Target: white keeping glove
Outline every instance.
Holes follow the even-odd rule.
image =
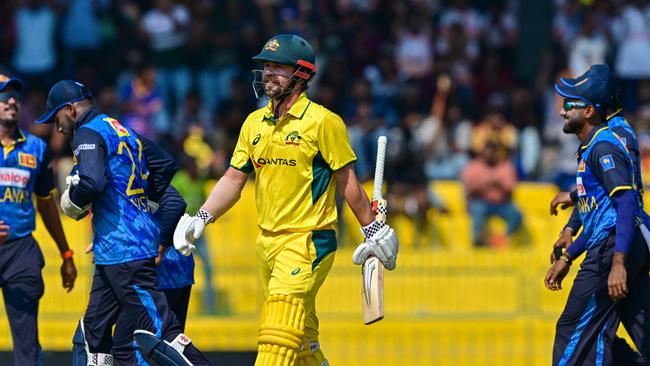
[[[396,265],[396,259],[399,248],[399,244],[394,230],[387,225],[385,225],[371,236],[365,239],[367,241],[359,245],[354,252],[352,259],[354,264],[362,265],[369,256],[376,256],[382,263],[386,269],[391,270],[395,269]]]
[[[184,214],[179,221],[174,232],[173,240],[175,248],[185,256],[189,256],[196,248],[194,241],[200,238],[206,225],[213,221],[213,217],[206,210],[199,210],[196,216],[191,216],[187,214]]]
[[[79,207],[71,201],[69,194],[70,188],[77,185],[80,179],[78,174],[74,174],[76,175],[66,177],[66,188],[62,194],[60,204],[63,213],[77,221],[85,217],[88,213],[91,206],[92,205],[88,205],[84,207]]]
[[[69,188],[69,187],[78,185],[80,178],[78,174],[74,174],[76,175],[70,175],[66,176],[65,180],[66,182],[66,187]]]

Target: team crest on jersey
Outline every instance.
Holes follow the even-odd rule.
[[[610,170],[615,168],[615,164],[611,154],[609,154],[600,158],[599,161],[604,171]]]
[[[584,160],[581,160],[579,164],[578,169],[577,171],[580,172],[585,172],[585,164]]]
[[[285,140],[285,144],[292,145],[300,145],[300,142],[302,138],[298,132],[299,131],[292,131],[286,136]]]
[[[18,157],[19,166],[20,165],[29,168],[35,169],[37,164],[37,160],[35,156],[30,154],[19,152]]]
[[[114,119],[115,118],[105,117],[107,118],[103,118],[103,121],[107,122],[114,130],[118,135],[120,137],[125,137],[130,135],[127,129],[126,129],[120,124],[118,120]]]
[[[576,180],[576,187],[577,193],[579,197],[586,196],[586,189],[585,189],[582,181],[582,177],[577,177]]]
[[[264,47],[265,50],[270,50],[268,51],[276,52],[280,45],[278,41],[275,39],[271,39],[273,40],[268,41]]]

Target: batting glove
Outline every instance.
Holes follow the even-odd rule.
[[[189,256],[196,248],[194,242],[200,238],[206,225],[214,220],[211,214],[204,210],[199,210],[196,216],[190,216],[186,214],[180,219],[175,229],[173,238],[174,246],[182,255]]]
[[[370,237],[366,237],[366,241],[358,246],[354,252],[352,259],[354,264],[360,265],[364,263],[369,256],[376,256],[382,263],[386,269],[391,270],[395,269],[396,265],[396,259],[399,248],[399,244],[394,229],[383,223],[378,223],[384,226],[373,223],[375,228],[379,227]],[[363,230],[369,226],[362,228],[364,235],[367,230]]]

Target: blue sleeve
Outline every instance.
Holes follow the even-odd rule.
[[[75,131],[72,141],[72,149],[77,161],[78,171],[80,179],[79,184],[70,190],[70,198],[78,207],[83,207],[91,203],[96,196],[105,189],[107,181],[106,172],[107,148],[106,143],[99,133],[89,128],[81,128]]]
[[[176,162],[171,156],[152,141],[142,136],[138,135],[138,139],[141,141],[149,175],[147,180],[148,186],[148,199],[154,202],[160,203],[161,198],[166,192],[167,188],[170,184],[172,179],[179,168]]]
[[[160,234],[159,243],[164,246],[169,246],[173,241],[173,233],[178,222],[185,212],[187,204],[173,186],[169,185],[161,199],[159,208],[156,214],[159,218],[160,228]]]
[[[631,161],[628,155],[620,148],[609,142],[601,141],[594,146],[587,159],[586,163],[595,177],[610,196],[615,192],[626,189],[631,190],[633,185],[632,182],[632,170]]]
[[[578,209],[574,206],[571,216],[568,222],[565,227],[571,228],[573,231],[574,236],[577,232],[578,232],[582,225],[581,219],[580,218]]]
[[[588,238],[581,234],[578,237],[566,250],[566,253],[573,259],[575,259],[581,255],[585,250],[587,241]]]
[[[40,169],[36,178],[34,189],[34,193],[39,197],[48,197],[55,186],[54,183],[52,168],[51,163],[51,159],[49,150],[44,151]]]
[[[636,199],[637,192],[632,190],[616,191],[612,198],[613,204],[617,214],[616,225],[616,235],[615,252],[628,253],[634,232],[635,226],[635,217],[638,210],[638,205]]]

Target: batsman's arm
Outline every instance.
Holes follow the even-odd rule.
[[[213,218],[214,221],[228,211],[239,199],[243,188],[248,178],[249,174],[235,168],[231,167],[226,171],[223,177],[220,178],[213,188],[205,203],[202,205],[201,210],[207,211]]]
[[[361,226],[366,226],[372,223],[374,219],[371,206],[368,197],[359,182],[353,169],[353,164],[351,163],[345,166],[334,173],[338,188],[348,204]]]

